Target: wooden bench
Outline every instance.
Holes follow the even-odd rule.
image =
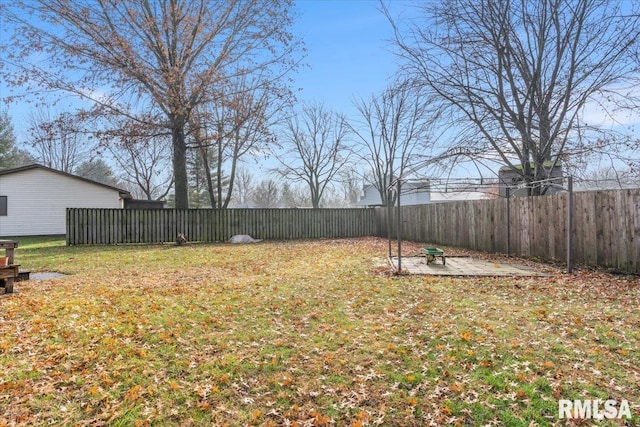
[[[13,286],[14,280],[18,278],[19,274],[19,265],[13,264],[5,266],[0,266],[0,284],[3,283],[4,293],[13,293]]]
[[[432,262],[436,260],[437,257],[440,257],[442,261],[442,265],[446,265],[446,258],[443,250],[442,250],[438,248],[423,248],[422,251],[426,258],[427,265]]]
[[[0,249],[5,249],[5,255],[8,259],[8,265],[4,266],[0,266],[0,285],[2,285],[0,292],[9,294],[13,292],[13,281],[19,277],[19,265],[14,264],[14,252],[18,245],[18,241],[6,240],[0,240]]]

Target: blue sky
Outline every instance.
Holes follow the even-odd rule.
[[[380,0],[297,0],[295,6],[299,15],[291,30],[304,41],[307,52],[303,67],[292,76],[299,101],[322,102],[329,108],[345,114],[352,119],[359,119],[352,100],[381,92],[390,81],[397,68],[397,58],[394,54],[393,31],[387,19],[380,10]],[[33,104],[11,105],[9,109],[19,141],[24,139],[23,127]],[[385,0],[393,17],[410,17],[416,11],[410,6],[411,0]],[[0,98],[7,95],[7,89],[0,81]],[[602,119],[602,114],[597,110],[589,111],[594,117]],[[0,32],[0,42],[4,42],[5,33]],[[634,122],[638,118],[634,117],[625,120]]]
[[[299,101],[322,102],[329,108],[353,117],[356,113],[351,101],[355,98],[367,97],[384,89],[396,69],[396,64],[391,41],[392,29],[386,18],[379,10],[380,4],[378,0],[298,0],[295,6],[299,14],[292,29],[293,32],[304,40],[307,51],[303,66],[295,76],[293,86],[297,91]],[[18,139],[25,137],[22,129],[26,124],[25,118],[34,104],[13,104],[9,109]],[[396,2],[390,4],[394,13],[405,8],[404,3]],[[0,98],[9,95],[8,89],[0,81]],[[6,33],[2,33],[0,38],[7,38]]]
[[[353,113],[352,99],[368,96],[383,89],[392,77],[396,69],[396,61],[391,40],[393,33],[391,27],[385,16],[379,10],[380,2],[375,0],[299,0],[296,5],[300,15],[293,30],[304,39],[307,49],[306,66],[295,77],[295,86],[302,89],[299,95],[300,100],[324,102],[330,108],[349,115]],[[393,4],[394,9],[403,9],[400,2]]]

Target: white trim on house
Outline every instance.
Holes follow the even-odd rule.
[[[30,165],[24,167],[0,171],[0,196],[7,196],[7,216],[0,216],[0,237],[38,235],[57,235],[66,233],[66,208],[123,208],[123,198],[132,197],[127,191],[40,165]]]

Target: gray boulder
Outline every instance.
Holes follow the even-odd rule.
[[[261,241],[261,239],[253,239],[251,236],[247,235],[234,235],[229,239],[229,243],[256,243]]]

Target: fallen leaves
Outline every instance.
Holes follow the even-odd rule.
[[[386,242],[375,238],[305,242],[272,242],[254,246],[192,245],[178,249],[162,247],[57,248],[55,253],[74,260],[63,268],[71,274],[63,279],[21,284],[17,293],[0,301],[0,425],[190,425],[453,425],[556,424],[558,398],[613,396],[631,401],[633,414],[640,415],[640,358],[639,287],[636,280],[594,272],[578,272],[574,277],[558,272],[544,278],[492,279],[441,279],[388,275],[386,267],[375,267],[386,254]],[[21,246],[26,258],[48,265],[47,254]]]

